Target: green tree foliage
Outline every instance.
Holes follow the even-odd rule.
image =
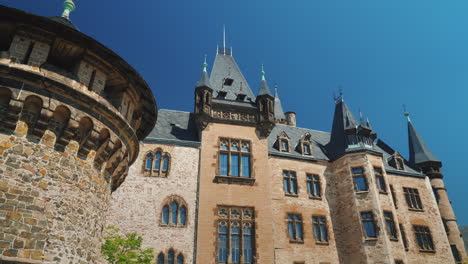
[[[146,249],[141,249],[143,238],[136,233],[132,233],[123,235],[121,234],[119,229],[112,226],[106,228],[106,236],[104,237],[105,241],[101,247],[101,252],[106,260],[111,264],[150,264],[154,258],[153,250],[152,248]]]

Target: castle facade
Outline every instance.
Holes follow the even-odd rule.
[[[284,112],[277,90],[271,91],[263,70],[258,86],[252,89],[239,68],[229,48],[218,48],[210,75],[205,61],[201,76],[194,88],[194,111],[159,110],[149,87],[137,72],[115,53],[76,29],[68,17],[75,7],[73,1],[66,0],[62,17],[45,18],[0,5],[0,263],[105,263],[99,254],[105,227],[112,224],[125,232],[137,232],[144,237],[144,247],[153,247],[157,264],[241,264],[274,264],[460,263],[468,259],[443,180],[442,163],[429,149],[408,117],[409,158],[405,159],[387,143],[379,140],[369,121],[354,117],[341,95],[335,99],[335,110],[330,132],[297,127],[295,112]]]

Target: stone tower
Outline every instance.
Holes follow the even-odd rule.
[[[448,197],[447,190],[443,181],[444,174],[441,172],[442,162],[434,156],[416,130],[409,117],[409,113],[405,113],[408,119],[408,132],[410,163],[416,168],[429,177],[430,181],[439,209],[440,213],[454,258],[458,262],[466,261],[467,257],[464,244],[451,203]]]
[[[125,179],[129,166],[136,160],[139,150],[139,141],[148,135],[156,121],[156,104],[150,88],[136,71],[116,54],[90,37],[78,31],[69,19],[70,12],[75,8],[73,1],[67,0],[64,4],[65,11],[61,17],[46,18],[0,5],[0,216],[0,263],[99,263],[100,247],[110,195]]]

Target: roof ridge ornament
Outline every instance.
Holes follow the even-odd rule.
[[[333,96],[335,103],[336,104],[337,104],[341,102],[344,102],[343,91],[341,85],[339,87],[339,94],[337,97],[334,92],[333,94]]]
[[[63,4],[64,10],[62,14],[62,18],[63,17],[69,20],[70,13],[76,9],[76,6],[73,0],[65,0]]]
[[[208,67],[207,60],[207,56],[205,53],[204,57],[203,70],[203,72],[207,72],[207,65]]]
[[[223,25],[223,45],[220,49],[219,45],[217,45],[217,54],[226,55],[232,56],[232,46],[231,44],[231,48],[226,48],[226,31],[224,23]]]

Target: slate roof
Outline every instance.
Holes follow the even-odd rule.
[[[286,119],[282,105],[281,101],[279,97],[278,91],[279,90],[275,89],[274,104],[274,114],[276,119]]]
[[[335,106],[335,110],[334,115],[332,126],[331,139],[330,143],[326,147],[328,152],[331,153],[332,158],[336,158],[343,154],[347,148],[345,130],[350,129],[357,128],[358,124],[352,113],[344,101],[340,100]]]
[[[200,79],[197,83],[196,87],[207,87],[211,88],[211,84],[208,75],[208,73],[204,70],[201,75]]]
[[[434,156],[416,130],[411,121],[408,120],[408,128],[409,146],[410,164],[414,165],[429,161],[442,162]]]
[[[57,17],[50,17],[49,19],[64,25],[74,29],[77,30],[78,30],[73,24],[70,20],[60,16],[55,16]]]
[[[404,158],[405,168],[404,170],[398,170],[395,168],[389,165],[389,162],[392,158],[392,156],[396,151],[382,140],[380,139],[379,138],[375,147],[377,151],[382,153],[383,155],[382,159],[383,157],[385,171],[397,174],[413,174],[413,176],[421,177],[425,177],[424,175],[417,171],[412,168],[409,162],[405,159]]]
[[[144,141],[155,139],[163,139],[185,141],[192,141],[199,142],[197,127],[194,120],[194,114],[187,112],[162,109],[158,111],[158,118],[155,127]]]
[[[258,96],[263,95],[269,95],[273,97],[273,95],[272,95],[267,83],[266,80],[261,80],[260,86],[258,94]]]
[[[213,92],[213,97],[216,98],[219,92],[223,91],[227,93],[225,99],[230,100],[236,100],[238,94],[245,94],[246,96],[244,100],[246,102],[255,102],[255,96],[252,91],[245,78],[239,68],[233,57],[229,55],[217,54],[215,60],[210,77],[210,82],[212,86]],[[229,78],[234,80],[231,86],[224,85],[225,78]]]
[[[274,154],[282,156],[300,158],[310,158],[310,156],[306,156],[301,154],[302,153],[297,152],[296,147],[302,137],[308,133],[311,135],[312,154],[312,158],[328,161],[329,160],[327,156],[324,151],[324,145],[328,143],[330,139],[330,133],[319,131],[303,128],[280,124],[276,124],[272,131],[268,137],[268,147],[270,154]],[[290,152],[288,153],[279,151],[274,145],[277,140],[277,138],[282,132],[286,133],[290,140]]]

